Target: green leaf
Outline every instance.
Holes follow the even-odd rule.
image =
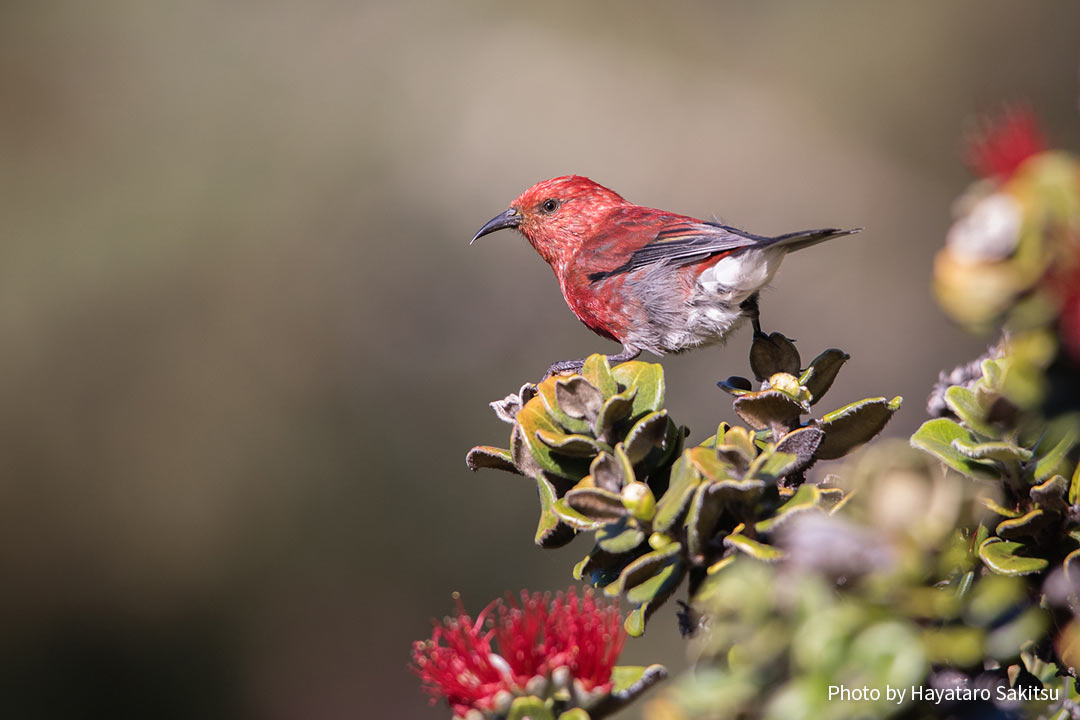
[[[725,537],[723,542],[726,547],[730,547],[738,550],[759,560],[770,562],[776,562],[780,560],[784,557],[783,551],[775,547],[751,539],[739,534],[730,534]]]
[[[1040,483],[1058,472],[1066,472],[1065,467],[1059,468],[1065,460],[1068,453],[1077,442],[1077,434],[1074,428],[1069,428],[1058,442],[1044,455],[1037,461],[1034,474],[1036,482]]]
[[[714,450],[700,446],[684,450],[683,457],[697,473],[706,479],[713,481],[733,477],[732,467],[718,456],[718,452],[723,452],[722,448],[718,450]]]
[[[575,580],[580,581],[583,579],[585,573],[592,561],[593,556],[591,553],[574,565],[572,569],[572,576]]]
[[[644,582],[667,566],[678,562],[682,546],[676,542],[645,554],[626,565],[616,581],[605,587],[604,593],[612,597],[623,594],[629,589]]]
[[[809,468],[816,459],[816,452],[824,438],[825,434],[822,430],[816,427],[805,427],[794,430],[783,437],[776,446],[776,452],[792,454],[797,458],[793,466],[787,469],[786,473],[802,472]]]
[[[645,541],[645,533],[636,525],[624,519],[617,522],[608,524],[596,530],[596,540],[599,547],[606,552],[613,554],[621,554],[631,552]]]
[[[700,563],[705,561],[705,550],[712,536],[723,510],[723,497],[718,493],[709,491],[713,488],[711,484],[703,484],[697,488],[692,500],[687,518],[687,547],[689,555],[693,562]]]
[[[642,604],[653,601],[658,597],[670,589],[672,585],[677,585],[681,580],[685,570],[681,562],[675,562],[664,567],[651,578],[627,590],[626,595],[627,601],[636,604]]]
[[[752,391],[752,384],[745,378],[738,376],[731,376],[725,380],[716,382],[718,387],[731,395],[738,396],[745,394]]]
[[[555,720],[551,710],[544,701],[539,698],[531,696],[519,697],[514,699],[506,716],[507,720]]]
[[[474,472],[481,468],[499,469],[517,474],[522,474],[514,464],[510,450],[489,446],[476,446],[469,451],[466,457],[466,466]]]
[[[599,521],[583,514],[570,507],[565,498],[561,498],[552,502],[551,508],[556,517],[565,524],[576,530],[594,531],[605,524],[603,521]]]
[[[838,349],[828,349],[815,358],[807,369],[799,379],[800,384],[806,387],[810,392],[812,398],[809,404],[814,405],[823,397],[830,388],[843,364],[850,359],[849,355]]]
[[[978,395],[972,390],[961,386],[952,386],[946,389],[944,398],[947,406],[969,429],[989,438],[997,437],[994,427],[987,421],[989,407],[984,405],[992,396],[986,394]]]
[[[611,679],[613,685],[611,695],[625,702],[632,700],[650,687],[663,679],[667,676],[667,670],[662,665],[654,664],[647,667],[639,666],[616,666],[612,668]]]
[[[967,476],[982,479],[1000,479],[1000,474],[993,464],[968,458],[953,447],[953,440],[960,439],[969,442],[973,439],[970,432],[951,420],[944,417],[927,421],[911,436],[911,445],[935,456],[948,466]]]
[[[678,521],[685,509],[695,489],[701,482],[701,478],[687,458],[685,451],[672,467],[669,487],[657,503],[657,513],[653,521],[653,528],[659,531],[666,532]]]
[[[558,376],[553,376],[537,384],[537,393],[546,411],[554,421],[568,432],[573,434],[592,433],[592,423],[582,418],[574,418],[567,414],[560,408],[556,399],[556,384],[565,378]]]
[[[568,507],[595,522],[613,522],[625,517],[627,512],[620,495],[603,489],[586,487],[570,489],[562,499]]]
[[[637,361],[632,361],[615,366],[612,371],[615,378],[620,384],[627,388],[635,388],[637,392],[634,398],[631,415],[635,420],[648,413],[660,410],[663,406],[665,387],[662,365]]]
[[[866,399],[852,403],[840,409],[825,415],[817,426],[826,434],[815,455],[820,459],[834,459],[844,456],[855,447],[868,441],[881,432],[892,416],[900,407],[903,398],[896,397],[888,401],[884,398]]]
[[[978,553],[980,558],[991,571],[1000,575],[1017,576],[1040,572],[1048,567],[1049,563],[1045,558],[1028,557],[1016,554],[1025,547],[1018,542],[1003,541],[995,537],[990,537],[980,545]]]
[[[623,447],[621,442],[614,447],[614,455],[616,462],[619,466],[622,474],[625,479],[623,489],[628,485],[636,481],[636,475],[632,464]]]
[[[1074,593],[1080,582],[1080,548],[1069,553],[1065,558],[1063,562],[1064,573],[1068,582],[1068,587],[1072,589]]]
[[[556,502],[556,494],[553,486],[547,479],[540,475],[536,477],[541,505],[540,517],[534,540],[537,545],[544,548],[554,548],[563,546],[570,542],[576,534],[575,529],[562,522],[553,509]]]
[[[718,429],[717,441],[715,447],[715,455],[732,464],[741,471],[745,471],[757,454],[753,433],[740,426],[727,428],[721,435]]]
[[[629,636],[634,637],[639,637],[644,634],[646,615],[649,609],[647,603],[629,612],[624,622],[624,628]]]
[[[1011,443],[1002,441],[986,442],[971,442],[963,438],[957,438],[952,441],[952,447],[965,456],[975,460],[984,460],[1004,462],[1015,462],[1020,463],[1025,462],[1032,457],[1031,451]]]
[[[606,552],[598,546],[594,546],[587,556],[573,566],[573,575],[575,580],[582,580],[587,577],[590,584],[601,586],[615,580],[621,570],[623,565],[631,559],[623,556]],[[612,526],[608,525],[602,531]]]
[[[1041,509],[1035,509],[1017,518],[1006,519],[997,525],[996,534],[1003,539],[1011,539],[1028,536],[1033,537],[1036,531],[1047,523],[1047,519]]]
[[[846,495],[843,489],[835,487],[823,487],[819,485],[820,498],[819,505],[824,512],[831,514],[838,510],[846,502],[850,495]]]
[[[633,637],[639,637],[644,633],[645,625],[650,617],[656,612],[678,587],[678,583],[674,583],[666,591],[656,596],[655,600],[642,604],[629,613],[624,623],[627,634]]]
[[[1020,517],[1022,513],[1002,506],[996,502],[993,498],[985,496],[979,496],[975,499],[992,512],[1002,517],[1009,518],[1015,518]]]
[[[766,429],[774,425],[781,425],[787,428],[798,425],[800,415],[809,412],[809,403],[801,403],[782,391],[769,389],[740,396],[734,402],[734,411],[749,425],[755,429]]]
[[[799,458],[793,454],[773,451],[761,453],[751,465],[745,476],[747,480],[757,478],[770,482],[774,482],[785,475],[798,464]]]
[[[609,436],[615,425],[629,417],[632,411],[633,401],[637,391],[633,387],[612,396],[605,400],[594,424],[595,434],[599,437],[605,438]]]
[[[520,442],[538,467],[558,477],[577,480],[584,476],[585,467],[582,460],[555,453],[538,438],[538,430],[553,434],[561,433],[560,429],[545,411],[543,402],[533,397],[517,415],[518,431],[512,437],[512,453],[516,441]],[[519,467],[523,465],[516,451],[514,457]]]
[[[1055,475],[1042,483],[1034,486],[1029,491],[1029,495],[1033,501],[1043,508],[1053,511],[1062,512],[1066,509],[1066,495],[1068,488],[1068,483],[1062,475]]]
[[[610,453],[606,452],[597,455],[593,460],[589,469],[590,476],[595,486],[601,489],[617,493],[625,484],[634,480],[634,474],[626,476],[624,464],[615,457],[614,450]]]
[[[737,516],[747,513],[761,497],[765,487],[765,482],[759,479],[749,480],[738,480],[732,479],[705,484],[699,487],[692,500],[686,522],[688,552],[695,562],[704,562],[706,550],[716,531],[718,522],[725,510],[729,510]]]
[[[1069,487],[1068,500],[1070,505],[1074,505],[1080,502],[1080,464],[1079,462],[1073,473]]]
[[[761,534],[767,534],[773,532],[779,526],[799,513],[819,508],[821,503],[821,490],[816,486],[808,484],[802,484],[794,495],[776,510],[776,514],[772,517],[758,522],[754,526],[755,531]]]
[[[726,436],[731,427],[727,422],[721,421],[717,428],[717,430],[713,437],[713,448],[726,443]]]
[[[590,423],[594,422],[604,402],[604,395],[585,378],[579,375],[575,375],[568,378],[559,378],[555,384],[555,397],[558,407],[569,416],[575,419],[584,420]]]
[[[661,410],[646,415],[636,422],[627,433],[623,442],[627,456],[632,464],[636,464],[642,461],[655,449],[664,449],[667,444],[668,430],[671,423],[668,419],[666,410]]]
[[[589,356],[585,361],[582,371],[583,376],[607,398],[619,392],[616,380],[612,372],[607,357],[603,354],[597,353]]]
[[[575,457],[593,457],[599,453],[610,451],[610,447],[605,444],[585,435],[575,434],[567,434],[540,429],[536,433],[537,437],[544,445],[560,454]]]
[[[983,382],[989,387],[996,390],[1000,389],[1002,383],[1004,378],[1005,370],[1002,359],[988,358],[983,361],[981,366]]]
[[[734,563],[739,553],[732,553],[722,558],[718,561],[714,563],[707,568],[707,575],[713,575],[719,572]]]

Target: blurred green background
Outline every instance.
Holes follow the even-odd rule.
[[[1055,144],[1079,148],[1080,5],[1049,2],[585,3],[244,2],[104,0],[94,3],[4,2],[0,14],[0,716],[312,719],[447,717],[445,708],[429,709],[406,665],[411,640],[423,637],[459,589],[473,612],[505,589],[565,587],[587,541],[550,553],[532,547],[537,501],[528,482],[492,471],[471,476],[462,459],[473,443],[505,444],[508,430],[485,407],[557,360],[615,348],[582,328],[565,309],[550,272],[520,237],[506,232],[466,245],[475,230],[540,178],[586,174],[638,203],[726,221],[765,234],[823,225],[866,226],[867,232],[790,258],[763,303],[764,324],[798,339],[805,356],[836,345],[854,356],[831,394],[837,401],[900,393],[908,399],[888,433],[905,436],[923,419],[922,403],[938,370],[976,355],[982,343],[948,326],[928,294],[931,260],[950,222],[950,204],[971,179],[960,161],[960,135],[1003,101],[1029,100]],[[668,408],[701,439],[733,412],[714,380],[747,372],[748,330],[725,346],[668,360]],[[625,660],[685,665],[671,607],[624,653]]]

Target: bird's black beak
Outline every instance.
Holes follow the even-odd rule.
[[[491,219],[477,232],[470,242],[470,245],[480,237],[502,229],[511,228],[516,228],[520,225],[521,218],[517,211],[513,208],[511,208]]]

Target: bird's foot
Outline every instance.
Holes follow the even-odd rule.
[[[759,297],[759,293],[756,292],[741,303],[739,307],[743,312],[751,321],[755,337],[766,335],[762,330],[760,322]]]
[[[752,324],[754,338],[768,339],[772,334],[763,331],[760,320],[760,313],[758,301],[759,296],[757,292],[741,304],[740,307],[749,318]],[[789,342],[794,343],[795,339],[784,336]]]
[[[570,372],[580,372],[585,364],[585,359],[576,359],[557,362],[552,364],[548,369],[541,382],[554,375]],[[641,352],[639,349],[624,345],[622,352],[615,354],[605,355],[610,365],[614,365],[632,360],[638,356]]]
[[[584,359],[578,359],[574,360],[567,360],[554,363],[549,367],[541,381],[545,380],[554,375],[580,371],[584,365]]]

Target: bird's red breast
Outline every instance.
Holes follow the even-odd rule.
[[[577,247],[572,250],[567,261],[558,268],[553,268],[568,306],[583,323],[599,334],[620,341],[624,340],[629,329],[647,320],[647,310],[635,284],[641,270],[618,273],[612,272],[628,263],[637,251],[655,241],[665,228],[699,222],[692,218],[627,203],[610,209],[598,217],[590,233],[582,237]],[[693,279],[700,270],[688,266],[681,269],[688,281],[667,290],[689,297]],[[701,264],[719,261],[717,257],[706,260]]]

